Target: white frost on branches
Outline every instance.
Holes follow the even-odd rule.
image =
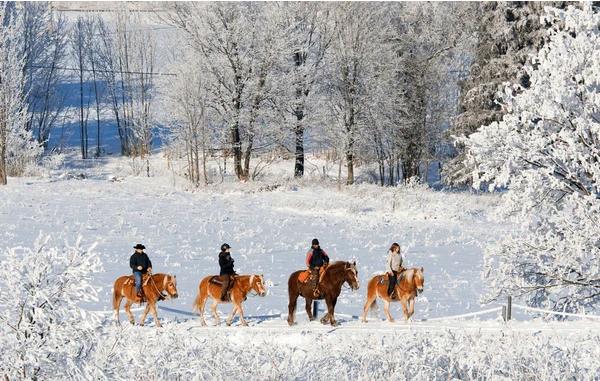
[[[571,7],[564,11],[548,8],[548,14],[540,21],[550,23],[549,41],[539,52],[532,67],[526,68],[531,78],[530,89],[506,88],[506,114],[502,120],[484,127],[465,141],[469,150],[468,159],[477,170],[474,174],[474,187],[486,184],[490,189],[508,187],[501,212],[503,217],[513,218],[522,224],[522,231],[504,239],[487,251],[484,277],[488,279],[491,300],[503,294],[522,295],[533,305],[571,310],[596,305],[600,298],[600,129],[600,14],[593,12],[589,3],[581,9]]]
[[[89,371],[86,367],[94,366],[89,360],[97,340],[95,330],[98,325],[97,320],[77,305],[83,301],[96,301],[96,291],[91,285],[91,274],[100,270],[101,264],[98,258],[93,253],[93,248],[82,249],[80,239],[73,245],[65,244],[64,248],[49,246],[49,237],[38,239],[32,247],[8,248],[3,255],[4,259],[0,265],[0,346],[2,353],[0,360],[0,376],[9,379],[49,379],[53,378],[80,379]]]

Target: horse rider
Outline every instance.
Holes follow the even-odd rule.
[[[230,254],[230,250],[231,248],[229,244],[225,243],[221,247],[221,251],[219,255],[220,276],[222,281],[222,286],[221,293],[220,297],[221,301],[227,301],[227,294],[230,283],[233,281],[233,276],[237,275],[234,269],[234,261]]]
[[[320,293],[318,287],[319,285],[320,271],[323,267],[324,271],[329,263],[329,258],[326,252],[321,249],[318,239],[314,238],[312,241],[311,248],[306,255],[306,263],[308,267],[311,274],[310,277],[311,286],[314,290],[313,293],[315,297],[319,297]]]
[[[400,245],[397,243],[393,243],[390,248],[388,252],[388,256],[386,266],[386,271],[388,275],[388,288],[387,292],[389,297],[394,298],[395,289],[398,279],[398,275],[405,270],[402,266],[403,262],[403,257],[401,251]]]
[[[130,258],[130,266],[133,272],[134,277],[137,296],[141,298],[143,297],[142,280],[144,274],[152,272],[152,264],[149,258],[145,252],[145,246],[139,243],[133,247],[135,251]]]

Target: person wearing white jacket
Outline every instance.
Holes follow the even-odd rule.
[[[388,251],[388,255],[386,267],[386,271],[388,275],[388,295],[394,299],[394,291],[398,280],[398,275],[405,269],[402,267],[403,261],[403,257],[401,251],[400,245],[397,243],[393,243]]]

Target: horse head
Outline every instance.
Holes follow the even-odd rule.
[[[174,299],[178,298],[177,283],[176,277],[175,275],[165,274],[164,278],[163,279],[163,287],[164,289],[167,293],[169,297]]]
[[[266,288],[264,284],[264,280],[263,275],[252,275],[250,281],[250,288],[256,292],[259,296],[264,297],[266,294]]]
[[[424,270],[422,266],[419,268],[415,269],[414,274],[414,278],[413,276],[415,286],[417,291],[417,295],[419,295],[423,292],[424,284],[424,273],[423,275]]]
[[[358,272],[356,266],[356,262],[354,261],[352,262],[347,262],[344,264],[345,276],[344,280],[345,280],[353,290],[358,290],[359,288],[359,283]]]

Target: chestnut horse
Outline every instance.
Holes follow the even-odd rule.
[[[342,285],[347,282],[351,289],[356,290],[359,288],[358,274],[355,262],[336,261],[328,266],[319,283],[319,289],[320,293],[319,297],[315,297],[310,283],[303,283],[298,280],[298,276],[305,270],[300,270],[291,274],[288,283],[289,305],[288,323],[290,326],[295,324],[295,314],[297,302],[297,298],[300,296],[304,297],[306,302],[306,311],[310,321],[314,320],[311,308],[313,299],[323,299],[326,301],[328,312],[320,321],[324,324],[329,323],[334,326],[338,324],[334,317],[334,311],[337,300],[341,292]]]
[[[387,280],[387,275],[378,275],[372,278],[368,283],[367,298],[363,312],[362,321],[367,323],[367,314],[370,308],[376,308],[376,301],[377,297],[383,299],[384,303],[384,312],[389,322],[393,322],[394,320],[389,311],[389,306],[391,302],[397,301],[401,302],[405,320],[409,320],[414,313],[414,305],[416,296],[423,292],[424,282],[423,267],[415,268],[405,270],[402,274],[401,279],[395,287],[396,298],[392,299],[388,296],[387,291],[388,287]]]
[[[246,300],[246,296],[250,291],[254,291],[258,296],[265,296],[266,290],[264,283],[263,275],[236,275],[235,280],[229,292],[230,300],[234,306],[226,321],[228,326],[231,324],[236,313],[239,313],[241,323],[244,327],[248,325],[244,318],[242,306],[242,302]],[[214,276],[210,275],[202,279],[199,285],[199,292],[193,304],[193,309],[199,312],[202,326],[206,326],[206,322],[204,318],[204,314],[205,304],[209,296],[213,299],[211,309],[217,325],[221,323],[216,309],[218,304],[225,303],[229,303],[229,301],[221,301],[220,297],[221,293],[221,285],[210,282]]]
[[[161,325],[158,319],[156,307],[156,302],[165,298],[178,298],[178,292],[176,286],[176,277],[173,275],[159,273],[144,277],[142,287],[147,304],[140,321],[140,325],[143,326],[148,312],[152,312],[156,326],[160,327]],[[122,299],[126,297],[125,309],[131,324],[135,324],[134,317],[130,309],[133,303],[141,303],[141,298],[137,296],[134,280],[132,276],[121,276],[114,282],[113,291],[113,307],[117,321],[120,325],[120,307]],[[165,296],[163,292],[167,293]]]

